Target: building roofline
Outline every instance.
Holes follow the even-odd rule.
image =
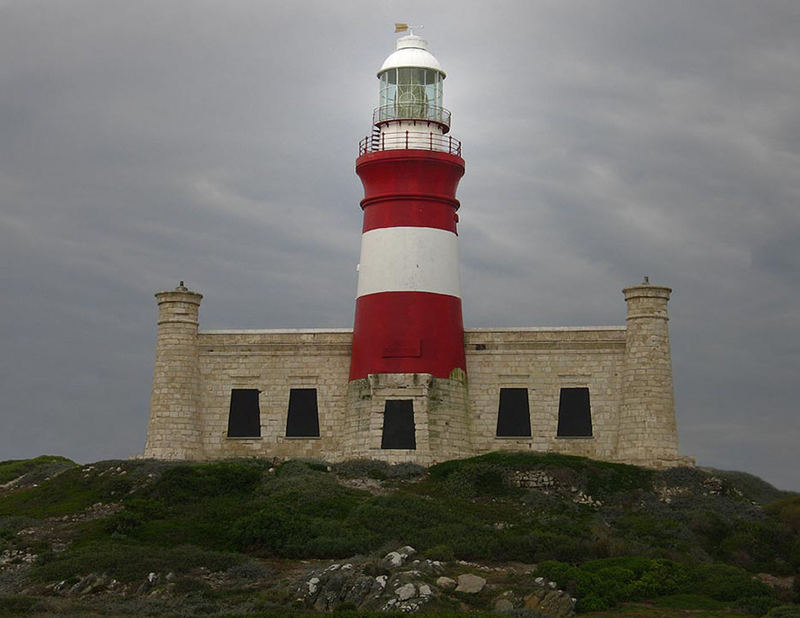
[[[539,327],[492,327],[464,328],[465,333],[484,333],[501,331],[506,332],[555,332],[578,331],[626,331],[626,325],[605,325],[603,326],[555,326],[549,327],[545,326]],[[328,333],[353,333],[353,328],[290,328],[288,329],[222,329],[200,330],[198,335],[245,334],[296,334],[307,333],[312,334],[317,333],[321,334]]]
[[[499,331],[514,332],[536,332],[559,331],[622,331],[626,330],[626,326],[622,325],[606,325],[602,326],[555,326],[549,327],[545,326],[541,327],[495,327],[465,328],[465,333],[495,332]]]
[[[222,329],[200,330],[198,335],[215,334],[288,334],[311,333],[353,333],[353,328],[292,328],[290,329]]]

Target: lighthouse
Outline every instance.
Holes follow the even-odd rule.
[[[379,94],[369,135],[360,141],[355,169],[364,187],[362,236],[353,329],[200,330],[199,307],[202,295],[182,285],[156,294],[159,309],[154,376],[145,456],[169,459],[212,459],[234,457],[310,457],[332,462],[367,458],[393,463],[412,462],[423,465],[495,451],[553,452],[656,467],[692,464],[678,453],[667,308],[672,289],[645,281],[623,290],[627,307],[626,326],[463,328],[459,275],[457,186],[464,172],[461,143],[450,134],[450,112],[443,107],[444,71],[421,37],[410,34],[396,40],[396,48],[378,69]]]
[[[438,437],[437,423],[442,422],[441,431],[460,433],[466,411],[466,369],[459,275],[457,184],[465,172],[460,141],[449,135],[451,115],[443,106],[443,84],[446,74],[424,40],[412,33],[397,40],[395,50],[378,70],[379,101],[372,118],[372,133],[360,141],[356,171],[364,187],[362,232],[350,373],[351,391],[369,391],[356,397],[372,400],[374,413],[361,421],[373,427],[373,444],[379,440],[381,450],[423,450]],[[455,413],[459,420],[446,418]]]
[[[364,185],[363,222],[350,379],[366,378],[370,374],[425,373],[445,379],[455,370],[465,371],[462,316],[459,284],[456,187],[464,171],[460,142],[449,135],[450,112],[442,107],[444,72],[422,37],[411,35],[399,38],[396,51],[387,58],[377,74],[380,81],[379,105],[373,112],[373,133],[361,141],[355,169]]]

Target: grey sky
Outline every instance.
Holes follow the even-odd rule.
[[[180,278],[204,295],[201,328],[351,327],[360,236],[360,184],[353,170],[358,139],[368,132],[378,84],[374,73],[393,48],[392,21],[417,22],[446,71],[445,104],[453,113],[453,135],[463,140],[467,171],[459,189],[463,301],[466,326],[623,324],[625,310],[621,289],[644,276],[674,288],[670,322],[681,450],[706,465],[753,472],[784,488],[800,489],[800,419],[796,395],[800,358],[800,2],[664,1],[413,2],[273,2],[0,0],[0,460],[55,452],[83,461],[139,454],[145,438],[155,337],[155,291],[175,286]]]

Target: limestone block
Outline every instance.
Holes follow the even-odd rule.
[[[486,579],[473,574],[463,574],[458,576],[458,584],[455,590],[457,592],[468,594],[475,594],[481,592],[486,585]]]

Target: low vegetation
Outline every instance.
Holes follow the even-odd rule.
[[[58,472],[76,465],[74,462],[66,458],[58,456],[50,456],[44,455],[32,459],[22,460],[10,460],[0,462],[0,487],[19,479],[27,479],[28,482],[36,482],[47,478]]]
[[[661,607],[678,607],[684,609],[720,609],[731,603],[746,611],[757,609],[756,615],[761,615],[779,603],[770,586],[754,578],[743,569],[719,563],[689,565],[661,559],[633,558],[626,557],[587,561],[577,567],[562,562],[548,561],[540,564],[536,572],[554,581],[578,597],[577,611],[590,611],[607,609],[623,602],[659,599]]]
[[[55,582],[71,582],[94,571],[125,584],[137,585],[152,573],[173,574],[174,589],[224,611],[226,604],[212,584],[202,583],[197,573],[222,573],[242,583],[271,572],[281,592],[248,607],[253,611],[284,611],[292,596],[282,579],[283,568],[299,569],[297,560],[374,559],[399,546],[411,545],[430,561],[536,565],[535,575],[553,581],[577,599],[576,611],[598,615],[634,602],[648,615],[713,614],[790,616],[800,598],[800,496],[779,491],[751,475],[686,468],[657,471],[560,455],[492,453],[479,457],[442,463],[427,470],[419,466],[360,460],[331,465],[308,459],[275,464],[261,459],[192,464],[146,461],[104,462],[83,466],[55,456],[0,464],[0,556],[34,556],[28,564],[0,563],[0,613],[27,613],[37,602],[58,613],[46,595]],[[225,593],[241,601],[247,596],[243,590]],[[19,595],[34,584],[38,595]]]

